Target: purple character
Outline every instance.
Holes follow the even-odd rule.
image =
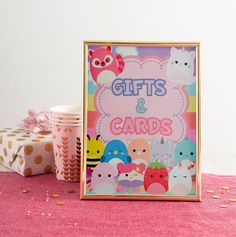
[[[117,169],[115,167],[108,163],[101,163],[97,165],[92,174],[91,182],[93,191],[97,194],[111,194],[115,192],[116,192],[117,186],[115,179],[117,177],[118,173]]]

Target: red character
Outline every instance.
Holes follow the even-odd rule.
[[[158,194],[160,195],[166,193],[168,189],[168,174],[167,170],[163,164],[159,162],[152,162],[154,163],[150,163],[145,173],[144,178],[144,188],[148,194]]]
[[[116,77],[119,74],[124,70],[124,61],[121,55],[117,54],[113,54],[110,46],[106,47],[108,48],[99,48],[94,51],[93,50],[89,50],[90,62],[90,70],[92,77],[96,83],[103,85],[106,85],[111,83]]]

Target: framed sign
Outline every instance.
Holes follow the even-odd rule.
[[[142,43],[120,42],[84,42],[83,115],[83,141],[84,146],[81,173],[81,199],[123,199],[146,200],[180,200],[199,201],[201,197],[200,190],[200,100],[199,57],[200,47],[199,43]]]

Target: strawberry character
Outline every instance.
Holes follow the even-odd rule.
[[[147,169],[146,170],[144,177],[144,188],[148,194],[157,194],[161,195],[167,192],[168,188],[168,173],[166,167],[161,163],[157,161],[156,162],[150,163]]]

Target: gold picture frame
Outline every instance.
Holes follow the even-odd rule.
[[[200,154],[201,132],[201,128],[200,117],[201,119],[200,110],[200,51],[200,42],[126,42],[94,41],[84,41],[83,44],[83,130],[83,154],[81,162],[81,167],[80,190],[80,199],[99,199],[122,200],[162,200],[185,201],[201,201],[201,179],[200,158]],[[151,189],[149,184],[150,180],[149,180],[151,176],[145,181],[146,174],[140,172],[142,171],[138,171],[138,174],[134,175],[143,175],[143,183],[142,190],[137,191],[132,191],[133,186],[128,186],[128,188],[121,185],[121,189],[126,191],[119,191],[119,184],[123,180],[118,181],[122,174],[125,174],[125,170],[128,175],[128,172],[136,172],[137,169],[140,170],[138,162],[135,167],[136,170],[132,170],[132,168],[126,169],[126,165],[135,162],[131,155],[131,162],[127,161],[127,163],[124,162],[123,168],[120,164],[121,170],[122,171],[118,170],[118,166],[115,162],[115,166],[109,159],[109,162],[104,161],[106,158],[104,154],[101,158],[100,156],[100,161],[96,164],[95,168],[87,162],[87,154],[88,148],[87,150],[88,143],[92,141],[95,142],[97,133],[92,136],[87,136],[90,131],[97,131],[96,128],[98,119],[93,122],[94,127],[91,127],[91,118],[93,121],[94,116],[98,116],[96,112],[102,113],[97,107],[98,100],[94,99],[97,96],[95,96],[99,89],[104,88],[110,88],[105,90],[112,90],[111,82],[114,85],[114,81],[110,82],[102,81],[111,77],[109,73],[107,77],[105,75],[98,77],[101,73],[99,70],[104,67],[101,65],[104,64],[109,65],[110,61],[109,60],[112,60],[112,64],[116,60],[117,65],[122,67],[122,65],[127,68],[126,71],[127,75],[132,74],[135,70],[131,68],[126,67],[129,58],[129,63],[130,61],[141,60],[143,60],[139,58],[150,58],[154,61],[160,62],[161,60],[167,64],[171,57],[172,50],[175,57],[180,57],[180,61],[175,60],[176,64],[180,64],[184,67],[185,66],[189,67],[188,71],[185,74],[190,76],[186,78],[186,83],[190,83],[187,80],[193,76],[195,75],[195,81],[191,84],[182,84],[177,88],[181,88],[181,92],[187,93],[187,88],[190,88],[189,91],[194,91],[191,86],[195,83],[195,95],[190,97],[190,95],[192,92],[188,94],[188,98],[185,97],[186,102],[184,112],[181,113],[181,118],[186,122],[183,134],[187,134],[191,130],[194,134],[194,129],[189,129],[189,125],[194,119],[195,123],[195,136],[191,135],[191,139],[187,137],[188,140],[195,139],[195,161],[190,159],[191,167],[193,166],[194,168],[190,168],[188,161],[185,168],[183,168],[182,164],[186,164],[180,160],[178,164],[173,165],[166,169],[168,177],[167,176],[168,184],[167,182],[168,188],[166,193],[161,193],[155,194],[154,191],[147,191]],[[191,177],[191,186],[192,184],[191,192],[187,194],[181,194],[180,189],[176,188],[179,184],[172,187],[176,187],[170,191],[170,183],[169,178],[171,173],[176,166],[176,170],[178,166],[179,164],[179,168],[190,171]],[[99,168],[97,168],[99,163],[104,165],[104,163],[108,163],[106,165],[111,163],[113,167],[117,168],[117,175],[114,174],[114,179],[112,185],[103,183],[99,183],[99,185],[95,186],[95,181],[92,184],[92,177],[94,181],[95,174],[94,170]],[[119,54],[123,59],[124,64],[119,65],[117,60],[120,60],[120,57],[111,55],[110,59],[105,62],[104,52],[101,50],[100,54],[95,55],[99,57],[104,57],[104,60],[95,60],[98,58],[91,59],[95,54],[96,49],[100,49],[108,49],[112,53],[114,49],[118,55],[119,50],[122,48],[127,51],[131,51],[131,54]],[[170,82],[167,81],[168,85],[175,83],[172,78],[180,78],[180,82],[184,78],[185,72],[181,73],[183,74],[173,72],[172,74],[169,73],[169,75],[183,75],[181,77],[175,76],[169,76],[168,79]],[[192,109],[191,120],[187,120],[184,114],[189,112],[187,106],[192,103]],[[181,62],[182,58],[187,59],[195,54],[193,61],[188,61],[184,64],[188,63],[188,65],[184,65],[183,60],[182,65]],[[174,163],[176,158],[173,152],[178,149],[176,146],[185,138],[181,138],[182,140],[176,142],[172,151],[174,158]],[[169,65],[169,69],[163,69],[167,75],[167,70],[173,71],[178,69],[171,69],[173,62],[171,61]],[[169,52],[168,56],[162,56],[158,55],[159,50],[161,52]],[[153,53],[159,57],[153,59],[151,52],[153,48]],[[116,80],[119,78],[116,74],[115,70],[111,72],[116,75],[115,76],[113,79]],[[106,145],[111,140],[107,139],[103,148],[103,153]],[[160,167],[156,169],[158,169],[164,166],[158,166],[158,162],[161,163],[157,159],[155,167]],[[107,192],[108,188],[110,191],[110,187],[114,187],[115,186],[113,192]],[[145,48],[149,52],[149,56],[145,56]],[[187,56],[178,56],[183,52],[179,51],[182,50]],[[89,90],[95,90],[93,86],[98,87],[96,92],[92,92]],[[149,166],[152,162],[146,164],[146,168],[145,173]],[[138,55],[136,55],[133,50],[137,48]],[[109,132],[105,131],[107,137],[110,137]],[[95,187],[94,190],[100,190],[95,193],[91,185]],[[88,107],[93,107],[92,109],[93,111],[88,110]],[[119,75],[124,75],[124,69]],[[192,70],[192,66],[194,66],[194,75]],[[191,145],[190,145],[185,149],[190,149]],[[161,143],[160,138],[158,142],[159,145]],[[92,160],[94,163],[93,157],[88,159]],[[152,185],[152,187],[156,187],[159,185]],[[102,135],[103,142],[105,136]],[[128,144],[124,144],[127,146],[127,152],[128,150]],[[103,194],[101,190],[106,190]],[[88,167],[90,172],[88,176]],[[116,138],[120,138],[118,134]],[[97,139],[97,141],[101,139],[101,137]],[[164,67],[164,64],[159,67]],[[145,183],[148,188],[145,188]],[[176,66],[174,62],[173,67]],[[109,108],[109,103],[107,104],[108,108]],[[178,178],[180,176],[174,175]],[[111,127],[106,128],[109,130]],[[109,100],[109,97],[105,98]],[[160,181],[154,181],[158,183]],[[153,145],[153,146],[155,150],[155,146]],[[101,162],[102,158],[104,160]],[[163,165],[166,167],[168,165]],[[150,168],[153,169],[154,166]],[[194,62],[192,65],[191,62]],[[187,74],[190,71],[191,73]],[[143,51],[143,53],[139,52]],[[178,127],[176,124],[176,128]],[[93,93],[95,94],[88,94]],[[185,70],[185,68],[182,69]],[[104,73],[104,71],[101,72]],[[146,99],[146,97],[143,98]],[[194,114],[195,112],[195,118]]]

